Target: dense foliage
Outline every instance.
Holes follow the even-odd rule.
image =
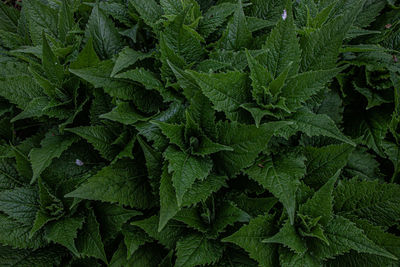
[[[0,2],[0,266],[174,266],[179,267],[206,266],[224,267],[287,266],[399,266],[400,260],[400,66],[398,60],[400,49],[400,0],[149,0],[25,0]]]

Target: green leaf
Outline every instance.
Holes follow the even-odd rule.
[[[334,201],[332,193],[334,188],[335,183],[339,175],[338,171],[334,176],[327,181],[319,190],[315,192],[313,196],[300,206],[298,211],[300,214],[309,216],[312,218],[320,218],[318,222],[323,226],[324,226],[332,220],[333,214],[333,203]]]
[[[122,43],[118,32],[113,23],[100,9],[97,3],[93,8],[87,24],[86,33],[86,37],[90,36],[93,40],[93,44],[95,49],[97,53],[101,58],[105,59],[109,58],[118,52],[122,47]]]
[[[265,57],[261,57],[263,62],[273,77],[278,77],[287,67],[289,63],[293,63],[290,69],[289,76],[295,75],[298,71],[300,65],[301,53],[298,39],[296,35],[296,27],[295,27],[291,8],[287,8],[287,18],[284,20],[280,19],[269,35],[263,49],[267,51]]]
[[[342,169],[347,163],[350,154],[353,152],[354,148],[347,144],[342,144],[338,145],[333,145],[325,146],[320,148],[310,147],[305,147],[305,155],[307,159],[306,165],[307,167],[307,174],[304,180],[306,184],[311,186],[316,187],[320,186],[327,182],[329,178],[333,176],[337,171]]]
[[[57,58],[54,54],[51,47],[50,47],[47,39],[45,35],[43,33],[42,56],[42,62],[43,68],[49,80],[55,84],[61,84],[64,78],[64,69],[63,65],[61,65]]]
[[[334,192],[334,210],[341,215],[350,218],[355,215],[360,218],[368,220],[378,225],[389,226],[393,225],[400,217],[400,209],[397,204],[400,196],[400,186],[396,184],[379,183],[378,181],[358,181],[354,179],[347,181],[341,181]]]
[[[266,243],[262,243],[262,240],[272,235],[274,231],[274,224],[272,215],[263,215],[250,220],[249,224],[241,227],[239,230],[232,235],[227,237],[222,240],[224,242],[228,242],[233,243],[243,248],[247,253],[248,251],[250,257],[258,261],[261,266],[276,266],[275,257],[275,246],[271,244]]]
[[[82,255],[87,256],[96,257],[94,258],[100,259],[107,264],[107,258],[105,252],[103,243],[100,234],[99,224],[96,219],[96,217],[93,211],[94,210],[90,210],[88,215],[87,220],[83,226],[81,232],[78,236],[76,243],[78,250]]]
[[[39,208],[38,203],[38,197],[37,193],[33,188],[29,187],[19,187],[9,190],[5,190],[0,192],[0,210],[6,214],[11,218],[25,225],[30,225],[34,222],[36,212]]]
[[[285,98],[287,107],[291,110],[294,111],[302,106],[302,104],[310,99],[310,97],[316,94],[323,89],[327,82],[328,82],[338,73],[338,69],[329,69],[325,70],[312,71],[301,73],[292,77],[288,79],[282,90],[281,96]]]
[[[233,16],[229,22],[226,30],[223,35],[222,39],[220,41],[220,46],[225,49],[231,50],[238,50],[242,48],[248,47],[252,39],[252,35],[249,29],[243,9],[242,2],[243,1],[239,0]]]
[[[130,226],[128,227],[124,227],[124,229],[122,229],[122,233],[124,237],[124,243],[126,247],[127,251],[127,259],[131,258],[134,253],[134,252],[138,250],[140,246],[144,245],[147,242],[151,242],[152,240],[143,230],[138,227]]]
[[[173,124],[157,121],[153,121],[151,122],[158,126],[163,134],[169,139],[171,143],[177,145],[182,151],[186,151],[185,136],[184,138],[185,125],[179,124]]]
[[[34,45],[42,45],[42,34],[43,32],[52,36],[52,37],[56,37],[58,32],[57,23],[58,25],[57,12],[54,8],[53,10],[48,4],[38,0],[27,1],[24,5],[24,9],[27,13],[27,17],[30,36]]]
[[[149,193],[151,189],[146,178],[146,176],[136,162],[122,160],[115,163],[115,164],[105,167],[72,192],[68,193],[65,197],[75,197],[85,199],[104,201],[114,203],[116,202],[122,205],[127,205],[134,208],[145,209],[155,205],[152,195]]]
[[[155,215],[152,217],[138,221],[131,222],[131,224],[139,227],[145,231],[148,235],[156,240],[161,244],[170,249],[175,247],[176,243],[184,234],[185,229],[184,225],[180,223],[175,221],[171,221],[167,223],[167,224],[162,231],[158,232],[159,221],[159,217]]]
[[[0,85],[2,89],[0,91],[0,95],[14,104],[19,108],[23,109],[35,98],[39,97],[44,96],[42,89],[29,74],[28,68],[25,64],[21,63],[0,63],[1,68],[10,72],[3,75],[0,72]]]
[[[256,181],[281,201],[289,216],[290,222],[292,225],[294,222],[294,218],[296,206],[296,192],[300,183],[299,179],[305,175],[306,171],[304,163],[304,157],[289,154],[278,158],[259,161],[259,163],[246,170],[245,173],[249,175],[250,178]]]
[[[213,222],[212,223],[212,229],[210,233],[215,235],[216,236],[221,232],[223,232],[225,228],[229,225],[232,225],[237,222],[249,222],[250,218],[250,215],[249,215],[231,202],[224,202],[217,207],[217,211]]]
[[[183,205],[182,204],[182,200],[184,195],[192,186],[195,180],[202,180],[207,177],[211,170],[213,165],[211,159],[206,158],[202,158],[190,155],[182,152],[170,146],[165,152],[164,156],[169,163],[168,170],[171,174],[172,171],[172,180],[176,193],[177,201],[179,206]]]
[[[23,179],[19,176],[15,165],[11,160],[5,159],[0,158],[0,191],[9,189],[13,189],[15,187],[19,185],[23,185]]]
[[[141,68],[135,68],[137,69],[129,70],[127,71],[116,75],[115,78],[128,79],[142,84],[146,87],[144,88],[151,90],[151,89],[158,90],[162,90],[160,89],[164,87],[163,86],[160,81],[156,78],[155,74],[145,69]]]
[[[177,259],[175,265],[177,267],[189,267],[207,264],[215,263],[221,258],[223,253],[223,249],[222,245],[215,241],[207,239],[203,236],[198,234],[194,234],[185,237],[177,243]]]
[[[348,159],[348,163],[343,172],[349,177],[357,177],[368,180],[374,180],[382,176],[379,164],[375,158],[375,156],[368,152],[366,148],[358,148],[353,151],[350,155]]]
[[[305,253],[308,250],[304,241],[297,233],[295,227],[288,221],[286,221],[282,227],[281,227],[279,232],[273,236],[266,239],[262,240],[263,243],[278,243],[284,245],[284,246],[289,248],[295,252],[301,255]]]
[[[139,121],[144,121],[148,119],[147,117],[140,114],[132,107],[130,103],[126,102],[118,102],[116,107],[111,111],[108,113],[100,115],[100,118],[107,119],[121,123],[126,125],[130,125],[134,124]]]
[[[144,142],[140,136],[137,136],[137,139],[143,151],[146,162],[147,171],[150,181],[150,185],[152,186],[153,192],[157,192],[159,189],[159,177],[161,177],[162,169],[161,171],[162,165],[162,154],[154,149],[146,143]]]
[[[223,187],[227,187],[226,180],[229,178],[226,176],[220,176],[212,173],[203,180],[197,181],[193,184],[191,188],[185,193],[182,199],[182,206],[190,206],[199,202],[204,201],[213,193],[216,192]]]
[[[272,80],[273,79],[273,75],[268,68],[267,68],[260,63],[251,55],[249,51],[246,50],[246,54],[247,60],[250,70],[250,77],[252,81],[252,94],[253,98],[257,101],[259,101],[259,98],[264,96],[267,91],[268,86]]]
[[[322,27],[310,33],[303,36],[300,41],[301,51],[302,49],[301,66],[301,71],[314,70],[327,69],[335,67],[340,48],[345,37],[357,15],[362,9],[362,5],[364,4],[364,0],[351,1],[352,4],[343,12],[343,15],[338,16],[322,26]]]
[[[385,110],[373,108],[367,111],[360,111],[352,115],[352,116],[349,120],[345,122],[348,127],[347,131],[355,138],[359,139],[361,142],[363,144],[374,150],[374,151],[383,158],[384,154],[382,144],[388,130],[390,121],[390,116]]]
[[[92,144],[95,149],[100,152],[103,157],[108,160],[112,160],[116,155],[118,153],[118,149],[114,146],[112,144],[116,138],[114,131],[108,127],[102,126],[80,126],[82,127],[64,129],[66,131],[71,132],[81,137],[86,140],[91,144]]]
[[[275,122],[264,124],[258,128],[253,125],[244,125],[237,123],[222,122],[217,125],[218,129],[218,143],[231,147],[234,151],[222,151],[217,153],[214,158],[217,168],[230,176],[234,175],[244,168],[251,166],[258,155],[267,145],[274,132],[284,125],[279,122],[275,123]]]
[[[1,1],[0,8],[0,29],[9,32],[16,32],[18,27],[18,22],[20,15],[17,9],[11,7],[2,2]]]
[[[383,248],[380,247],[366,237],[362,230],[356,227],[356,225],[346,218],[340,216],[336,216],[325,226],[325,234],[329,241],[330,245],[328,246],[320,244],[322,242],[314,238],[315,243],[311,246],[315,255],[321,258],[330,258],[352,250],[354,250],[360,253],[365,253],[387,257],[388,258],[397,260],[397,258]]]
[[[145,53],[134,50],[128,47],[125,47],[119,54],[112,71],[111,74],[112,77],[116,75],[119,72],[127,68],[136,64],[136,62],[140,61],[144,59],[152,57],[152,53]]]
[[[213,104],[215,110],[224,112],[230,120],[236,120],[239,116],[239,108],[242,103],[246,103],[249,98],[249,94],[247,89],[248,83],[247,76],[243,73],[239,72],[217,73],[209,74],[199,73],[191,71],[189,72],[199,85],[202,91],[210,100]]]
[[[74,255],[78,256],[80,255],[75,245],[74,241],[78,235],[78,230],[82,228],[84,220],[82,217],[69,217],[50,223],[46,228],[46,237],[48,240],[62,245],[69,249]]]
[[[53,159],[60,157],[62,153],[66,150],[76,141],[76,137],[66,135],[60,136],[62,135],[56,135],[50,131],[46,136],[41,142],[41,148],[33,148],[29,154],[29,157],[32,164],[33,175],[31,180],[31,184],[35,182],[46,168],[50,165]]]
[[[93,38],[89,38],[82,50],[78,55],[76,60],[70,64],[70,68],[73,69],[78,69],[96,66],[100,63],[100,60],[97,55],[94,49],[93,42]]]
[[[154,27],[156,23],[161,17],[163,15],[162,8],[153,0],[129,0],[129,3],[133,5],[136,10],[144,21],[147,24]]]
[[[300,266],[305,267],[319,267],[323,264],[321,262],[312,256],[307,253],[306,253],[302,255],[295,253],[294,253],[288,249],[281,247],[279,250],[279,258],[281,266],[284,267]]]
[[[172,175],[168,173],[168,169],[164,166],[161,177],[160,190],[159,189],[160,199],[160,219],[158,229],[159,232],[164,228],[168,221],[176,215],[179,210],[175,190],[173,186],[172,179]]]
[[[41,248],[36,250],[22,249],[13,249],[10,247],[1,246],[0,249],[0,260],[4,266],[17,266],[21,267],[44,266],[56,266],[61,264],[62,258],[65,254],[64,250],[59,247],[54,246],[50,247]]]
[[[321,136],[319,135],[330,137],[351,145],[355,146],[354,142],[343,134],[337,127],[330,117],[324,114],[315,114],[308,112],[300,111],[293,116],[289,121],[294,124],[289,125],[280,131],[278,134],[287,138],[292,135],[299,131],[303,132],[309,136]]]
[[[29,236],[29,233],[31,229],[31,225],[22,224],[10,218],[3,214],[0,214],[0,232],[5,234],[0,235],[0,242],[1,244],[10,246],[14,248],[29,248],[36,249],[45,246],[46,242],[43,237],[43,233],[36,232],[31,239]]]
[[[226,20],[235,10],[236,4],[235,4],[227,2],[212,6],[203,14],[203,18],[199,23],[199,32],[205,37],[207,37],[214,32],[220,27],[221,27]],[[237,14],[238,17],[241,14]],[[239,20],[239,17],[235,18]]]
[[[96,65],[77,69],[69,69],[70,72],[83,79],[91,83],[96,88],[103,88],[105,92],[114,97],[117,97],[123,100],[130,100],[135,99],[135,94],[136,92],[132,90],[132,85],[127,82],[110,77],[112,70],[113,66],[113,62],[110,60],[105,60]]]
[[[70,40],[70,31],[72,31],[75,26],[74,18],[74,14],[73,7],[71,7],[71,3],[67,0],[62,0],[58,16],[58,33],[61,41],[65,43]]]
[[[113,238],[120,233],[124,224],[133,217],[136,216],[142,215],[142,213],[138,211],[126,209],[121,206],[114,204],[105,203],[101,203],[95,206],[95,212],[97,216],[99,224],[100,224],[103,232],[103,239],[106,240]]]
[[[250,215],[254,217],[267,213],[271,210],[278,201],[275,197],[249,197],[243,193],[233,199],[233,200],[239,208],[246,212]]]

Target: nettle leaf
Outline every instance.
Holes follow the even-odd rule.
[[[274,255],[276,251],[275,247],[271,244],[266,243],[262,243],[262,240],[272,235],[274,231],[274,223],[273,216],[269,215],[263,215],[250,220],[249,224],[244,226],[232,235],[227,237],[222,240],[224,242],[230,242],[235,244],[241,247],[248,252],[250,257],[258,261],[261,266],[272,266],[276,263]]]
[[[85,45],[78,55],[76,60],[71,63],[70,65],[71,69],[79,69],[98,65],[100,62],[100,60],[95,51],[93,44],[93,38],[89,38]]]
[[[362,230],[356,227],[356,225],[346,218],[340,216],[336,216],[325,226],[325,234],[329,241],[330,245],[326,246],[319,244],[321,241],[314,239],[315,242],[312,246],[315,255],[321,258],[330,258],[349,251],[352,249],[358,252],[382,256],[392,259],[397,259],[396,257],[384,249],[375,244],[375,243],[366,237]]]
[[[347,217],[356,216],[363,219],[367,219],[375,224],[385,226],[393,225],[398,219],[400,215],[400,211],[397,204],[398,193],[400,189],[397,184],[392,184],[380,183],[377,181],[358,181],[355,179],[347,181],[341,181],[334,192],[335,203],[334,208],[340,215]]]
[[[160,219],[159,224],[158,231],[160,231],[164,228],[168,221],[174,217],[179,210],[175,190],[173,186],[172,179],[172,175],[168,173],[168,168],[164,166],[162,174],[159,192],[160,196]]]
[[[156,23],[161,17],[163,14],[162,8],[153,0],[148,1],[146,0],[129,0],[130,4],[132,4],[143,20],[149,25],[154,27]]]
[[[354,142],[343,134],[337,127],[330,117],[324,114],[316,114],[306,111],[298,111],[289,121],[293,123],[285,127],[277,134],[287,138],[294,134],[298,131],[302,131],[309,136],[321,136],[319,135],[330,137],[351,145],[355,146]]]
[[[120,39],[120,36],[112,21],[108,19],[106,15],[100,9],[97,3],[93,8],[87,24],[86,33],[86,37],[90,36],[93,40],[93,44],[95,49],[97,53],[101,58],[105,59],[109,58],[118,52],[122,47],[122,43]]]
[[[218,111],[222,111],[232,120],[236,120],[240,117],[239,109],[241,104],[246,102],[249,98],[248,89],[247,90],[248,82],[247,76],[244,73],[238,72],[208,74],[193,72],[190,73],[200,87],[202,91],[210,100],[213,104],[215,109]]]
[[[207,239],[207,238],[199,234],[194,234],[185,237],[177,243],[177,259],[175,265],[180,267],[187,266],[194,266],[208,264],[217,263],[218,259],[222,257],[223,250],[223,246],[216,241]]]
[[[203,14],[203,18],[199,23],[199,32],[205,37],[207,37],[214,32],[220,27],[221,27],[226,20],[235,10],[236,5],[232,3],[226,2],[227,3],[223,3],[213,6],[212,6],[207,10],[205,14]]]
[[[128,160],[121,160],[112,165],[105,167],[73,191],[67,194],[66,197],[73,197],[93,200],[97,200],[114,203],[116,202],[122,205],[126,205],[142,209],[151,207],[156,204],[152,199],[151,190],[142,168],[138,168],[138,163]]]
[[[266,42],[263,46],[263,48],[266,52],[265,56],[259,57],[273,77],[277,77],[286,69],[288,64],[292,63],[289,74],[291,76],[297,73],[300,65],[301,53],[298,39],[296,35],[296,29],[294,22],[291,8],[286,9],[287,19],[280,19],[275,27],[271,32]]]
[[[185,228],[184,225],[179,222],[175,221],[171,221],[167,223],[163,230],[159,232],[158,230],[159,222],[159,217],[155,215],[151,217],[143,220],[137,221],[132,222],[131,224],[139,227],[145,231],[148,235],[156,240],[161,244],[170,249],[171,248],[175,247],[177,241],[181,238],[184,233]]]
[[[300,40],[300,44],[302,52],[301,69],[303,71],[310,70],[327,69],[335,67],[340,48],[344,39],[352,24],[355,20],[358,13],[361,11],[364,0],[360,0],[358,1],[353,1],[351,6],[349,6],[347,10],[343,12],[344,14],[336,17],[329,22],[325,24],[320,28],[304,36]]]
[[[249,29],[243,9],[242,1],[239,0],[236,8],[234,12],[233,16],[229,22],[226,30],[223,35],[221,41],[220,39],[220,44],[221,48],[227,49],[238,50],[242,48],[248,47],[252,39],[252,35]]]
[[[119,80],[110,77],[113,67],[113,62],[110,60],[102,61],[96,65],[86,67],[82,67],[78,69],[69,69],[70,72],[76,75],[86,81],[90,82],[94,87],[99,88],[103,88],[105,92],[109,94],[114,97],[117,97],[123,100],[130,100],[134,99],[135,92],[132,89],[130,84],[121,80]]]
[[[340,172],[337,172],[334,176],[327,181],[318,191],[314,193],[314,195],[303,204],[299,207],[298,212],[301,214],[310,216],[313,218],[319,218],[318,222],[325,226],[329,222],[330,222],[333,216],[333,201],[334,201],[332,193],[334,188],[335,183]]]
[[[187,19],[189,15],[189,7],[184,8],[186,9],[181,10],[180,14],[172,17],[169,21],[165,23],[165,28],[162,33],[164,45],[165,43],[172,52],[172,53],[182,58],[185,62],[190,63],[198,61],[202,59],[204,52],[201,42],[204,41],[203,37],[198,34],[194,29],[187,25],[185,25],[185,19]],[[176,62],[168,57],[172,63]],[[181,64],[176,64],[179,66]]]
[[[41,142],[41,148],[33,148],[29,154],[29,157],[32,164],[33,175],[31,181],[32,184],[37,180],[42,173],[51,163],[53,159],[60,157],[62,153],[70,147],[76,140],[75,136],[65,135],[59,135],[56,133],[50,132],[46,134],[46,136]]]
[[[20,177],[16,168],[15,163],[10,160],[2,158],[0,160],[0,191],[11,189],[15,188],[16,186],[23,185],[25,180]]]
[[[2,263],[6,266],[10,266],[17,265],[22,267],[35,266],[57,265],[61,264],[62,257],[66,254],[60,247],[47,247],[38,249],[33,251],[28,249],[13,249],[7,246],[2,246],[0,249],[0,259]]]
[[[172,175],[172,180],[174,187],[176,191],[176,195],[179,207],[182,203],[182,200],[185,193],[192,187],[193,183],[197,180],[202,180],[207,177],[211,170],[213,165],[211,159],[207,158],[203,158],[184,153],[170,146],[165,152],[164,155],[165,159],[169,161],[168,170]]]
[[[71,132],[83,138],[93,145],[94,148],[106,159],[111,160],[115,157],[119,150],[114,146],[112,144],[116,138],[115,132],[111,129],[104,126],[81,126],[81,127],[65,129],[66,131]]]
[[[114,76],[119,72],[127,68],[136,64],[136,62],[147,58],[149,58],[153,55],[150,53],[145,53],[138,51],[132,49],[128,47],[125,47],[119,54],[112,71],[111,76]]]
[[[132,107],[130,103],[126,102],[119,102],[115,108],[111,111],[108,113],[100,115],[100,118],[118,122],[127,125],[132,125],[139,121],[145,121],[149,118],[139,113]]]
[[[302,239],[297,233],[295,228],[288,220],[281,228],[279,232],[273,236],[263,240],[262,242],[267,243],[278,243],[284,245],[284,246],[289,248],[295,252],[301,255],[305,253],[307,250],[305,243]]]
[[[18,20],[20,15],[18,11],[9,6],[8,7],[5,3],[1,3],[0,6],[0,29],[5,31],[12,32],[16,32],[18,27]]]
[[[228,175],[234,175],[244,168],[249,167],[254,161],[258,155],[266,146],[268,142],[276,130],[283,126],[280,122],[265,124],[258,128],[253,125],[244,125],[237,123],[230,123],[227,122],[218,124],[218,142],[231,147],[234,151],[221,151],[215,155],[214,159],[217,163],[216,167]]]
[[[19,248],[23,249],[28,248],[36,249],[42,247],[46,245],[46,242],[43,236],[42,232],[38,232],[31,238],[29,233],[31,229],[31,225],[22,224],[10,218],[3,214],[0,214],[0,229],[2,233],[8,233],[4,235],[0,235],[0,243],[4,245],[10,246],[14,248]]]
[[[31,225],[34,220],[36,212],[38,209],[38,194],[34,188],[28,187],[19,187],[9,190],[5,190],[0,192],[0,210],[6,214],[11,218],[14,219],[20,223],[27,225]]]
[[[328,70],[323,70],[313,71],[301,73],[290,78],[288,80],[281,90],[282,92],[281,96],[287,99],[285,103],[290,110],[295,110],[301,107],[304,102],[310,99],[310,97],[318,93],[324,86],[328,82],[338,73],[338,69],[332,69]]]
[[[48,4],[38,0],[31,1],[27,1],[24,5],[24,10],[27,14],[27,18],[28,22],[30,36],[32,41],[35,45],[42,45],[42,33],[44,32],[52,36],[52,37],[56,37],[58,31],[57,26],[58,22],[57,15],[57,11],[48,5]]]
[[[69,249],[74,255],[78,256],[80,255],[75,245],[74,241],[78,235],[78,230],[82,228],[84,222],[84,218],[80,217],[72,217],[68,218],[64,218],[60,220],[50,223],[46,228],[46,237],[48,240],[62,245]]]
[[[96,217],[93,211],[94,210],[90,210],[86,221],[82,229],[80,234],[79,234],[76,242],[78,250],[81,254],[87,256],[91,256],[100,259],[107,264],[107,258],[104,250],[104,246],[100,234],[99,223],[97,222]]]
[[[307,159],[306,165],[307,167],[307,172],[306,176],[304,180],[308,185],[315,186],[320,186],[323,184],[339,170],[341,170],[347,163],[349,156],[353,152],[354,148],[347,144],[342,144],[338,145],[333,145],[325,146],[320,148],[312,147],[305,147],[305,155]]]
[[[305,158],[297,155],[285,155],[285,156],[257,161],[257,164],[246,170],[245,173],[249,175],[250,178],[256,181],[269,191],[282,202],[289,216],[291,224],[293,224],[296,207],[296,192],[300,183],[300,179],[305,175],[306,171],[305,164],[304,165]]]
[[[103,239],[108,239],[113,238],[122,230],[122,226],[129,220],[133,217],[136,216],[142,215],[142,213],[138,211],[126,209],[119,205],[112,204],[108,203],[102,203],[95,206],[95,212],[97,216],[103,232]]]

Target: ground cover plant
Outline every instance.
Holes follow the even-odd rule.
[[[157,0],[24,0],[0,2],[0,266],[136,266],[140,267],[165,266],[187,267],[198,266],[232,267],[279,266],[398,266],[400,262],[400,103],[400,0]]]

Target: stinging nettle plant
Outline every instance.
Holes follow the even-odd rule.
[[[400,88],[400,2],[395,0],[109,0],[24,0],[0,2],[0,266],[96,266],[181,267],[204,266],[226,267],[325,266],[398,266],[400,262]]]

